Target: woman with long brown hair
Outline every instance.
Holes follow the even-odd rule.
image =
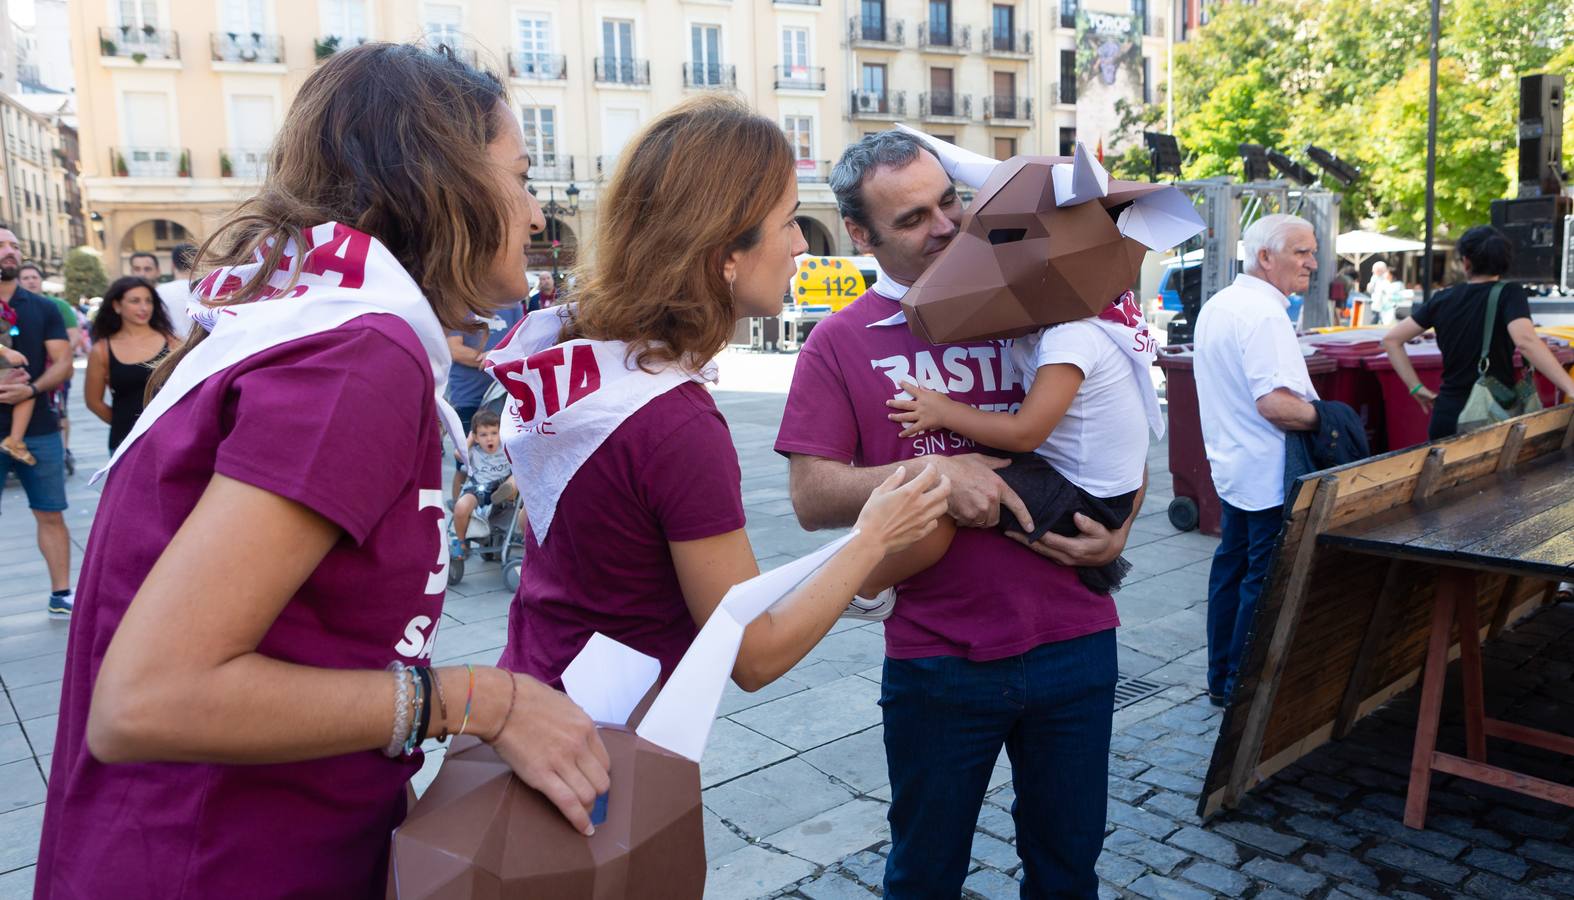
[[[666,678],[728,589],[760,571],[744,527],[739,462],[725,422],[706,388],[711,360],[723,349],[739,318],[776,315],[805,244],[797,222],[797,188],[790,145],[777,125],[731,99],[708,97],[690,100],[657,119],[630,144],[599,203],[596,258],[582,275],[575,305],[533,313],[510,341],[490,355],[494,373],[511,393],[503,432],[529,521],[523,577],[509,617],[509,639],[500,666],[554,683],[597,631],[657,659]],[[945,507],[950,483],[930,468],[907,477],[900,470],[868,499],[853,539],[797,590],[747,626],[733,672],[735,683],[753,691],[785,673],[825,635],[878,561],[929,533]]]
[[[169,317],[158,300],[154,284],[135,275],[119,278],[108,287],[91,326],[93,345],[88,357],[84,403],[93,414],[110,426],[109,449],[112,454],[130,432],[144,408],[146,387],[153,371],[169,354],[176,340]],[[105,401],[105,393],[110,395],[110,402]]]
[[[87,551],[67,661],[37,876],[38,897],[382,897],[390,833],[406,813],[406,782],[420,768],[422,739],[453,733],[477,734],[587,833],[593,799],[608,788],[606,754],[587,716],[565,696],[534,679],[489,667],[429,666],[446,580],[439,419],[456,431],[453,412],[441,399],[450,359],[444,332],[526,295],[524,253],[542,214],[526,190],[529,160],[500,82],[452,57],[405,45],[369,44],[331,56],[303,84],[278,137],[264,184],[203,247],[193,303],[193,337],[154,374],[155,395],[113,458]]]

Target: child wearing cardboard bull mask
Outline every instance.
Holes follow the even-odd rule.
[[[1025,502],[1037,527],[1029,530],[1012,515],[1002,517],[999,527],[1038,540],[1046,531],[1073,537],[1078,531],[1073,517],[1080,513],[1112,529],[1120,526],[1130,514],[1144,479],[1148,428],[1162,437],[1163,425],[1150,375],[1157,348],[1131,292],[1126,292],[1098,316],[1049,327],[1010,342],[1009,355],[1027,390],[1022,406],[1014,412],[986,412],[905,380],[901,385],[908,396],[886,402],[894,411],[887,417],[903,426],[902,437],[943,429],[1015,455],[1014,463],[998,473]],[[933,565],[945,554],[958,526],[943,516],[941,527],[923,541],[879,566],[859,592],[869,597]],[[1131,564],[1120,558],[1099,568],[1079,567],[1077,573],[1085,585],[1099,593],[1114,593]]]

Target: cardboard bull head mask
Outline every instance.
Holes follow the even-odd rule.
[[[1021,336],[1049,325],[1094,316],[1135,284],[1146,252],[1168,249],[1201,232],[1205,226],[1189,198],[1171,185],[1113,180],[1080,142],[1073,157],[1016,156],[1002,163],[899,125],[934,148],[949,176],[977,191],[954,239],[910,288],[902,302],[910,328],[921,338],[934,344]]]

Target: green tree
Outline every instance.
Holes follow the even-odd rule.
[[[1507,108],[1497,97],[1503,90],[1487,82],[1470,79],[1465,65],[1457,59],[1440,60],[1435,199],[1437,218],[1443,232],[1456,234],[1468,227],[1488,221],[1490,201],[1509,194],[1507,165],[1515,152],[1515,104]],[[1383,227],[1421,234],[1425,219],[1428,67],[1423,61],[1374,97],[1374,105],[1383,112],[1382,125],[1371,134],[1374,157],[1386,161],[1369,172],[1375,199],[1374,211]]]
[[[1271,81],[1266,65],[1260,60],[1250,60],[1243,69],[1220,80],[1199,106],[1177,122],[1177,138],[1190,155],[1182,167],[1186,178],[1201,178],[1227,174],[1242,175],[1239,144],[1250,143],[1271,147],[1282,146],[1290,116],[1277,85]]]
[[[102,296],[108,286],[107,276],[97,253],[88,247],[78,247],[68,252],[63,265],[64,289],[65,299],[74,303],[83,298]]]

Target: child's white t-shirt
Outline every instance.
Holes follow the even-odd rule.
[[[1071,364],[1083,372],[1084,380],[1067,411],[1043,444],[1035,451],[1071,482],[1096,497],[1111,498],[1141,488],[1148,447],[1149,427],[1142,386],[1137,383],[1131,361],[1107,334],[1092,321],[1082,320],[1058,325],[1012,341],[1010,353],[1026,390],[1031,390],[1039,368],[1051,364]]]

